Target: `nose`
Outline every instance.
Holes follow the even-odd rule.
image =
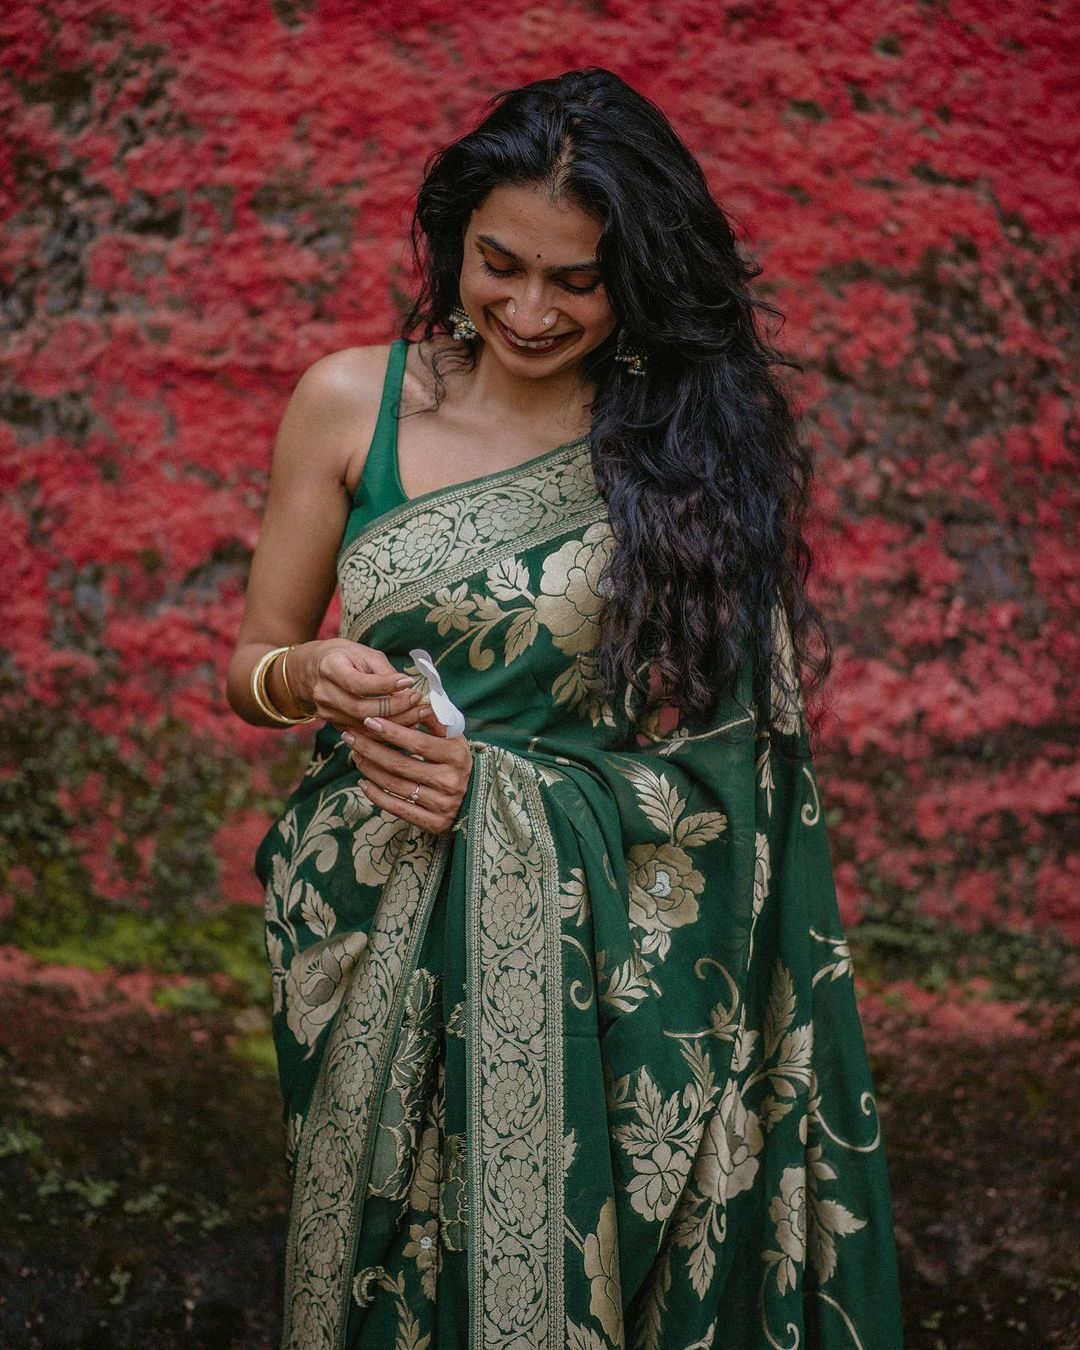
[[[545,336],[551,330],[558,313],[549,302],[544,286],[528,286],[507,304],[507,323],[522,339],[531,340]],[[546,316],[549,323],[543,323]]]

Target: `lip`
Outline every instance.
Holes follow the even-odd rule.
[[[513,340],[517,335],[493,315],[492,319],[503,337],[508,348],[527,357],[538,358],[563,350],[567,344],[566,340],[576,336],[577,330],[569,330],[561,334],[553,335],[558,340],[550,346],[542,349],[532,349],[520,346]]]

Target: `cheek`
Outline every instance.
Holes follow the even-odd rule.
[[[467,296],[480,306],[506,298],[508,292],[505,280],[491,276],[478,267],[465,268],[460,278],[459,289],[463,299]]]
[[[616,317],[606,297],[585,297],[589,304],[579,308],[575,316],[583,326],[595,330],[610,330],[614,328],[616,323]]]

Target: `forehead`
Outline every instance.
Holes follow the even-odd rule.
[[[593,256],[602,232],[602,224],[598,218],[566,198],[552,199],[546,189],[520,185],[500,185],[492,190],[472,215],[469,224],[469,234],[488,233],[497,236],[502,244],[523,256],[539,257],[545,263],[556,264],[564,258],[579,259]]]

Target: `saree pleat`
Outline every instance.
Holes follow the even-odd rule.
[[[298,1350],[562,1350],[847,1347],[893,1350],[902,1339],[885,1157],[833,880],[824,815],[800,709],[745,677],[707,722],[666,725],[662,712],[631,722],[631,695],[607,702],[596,680],[596,625],[612,531],[593,484],[588,443],[576,443],[514,469],[405,503],[365,528],[339,556],[344,635],[377,648],[423,685],[407,654],[416,645],[430,650],[449,694],[466,713],[474,767],[455,830],[437,837],[371,805],[333,728],[320,729],[308,770],[259,848],[292,1195],[286,1261],[284,1346]]]

